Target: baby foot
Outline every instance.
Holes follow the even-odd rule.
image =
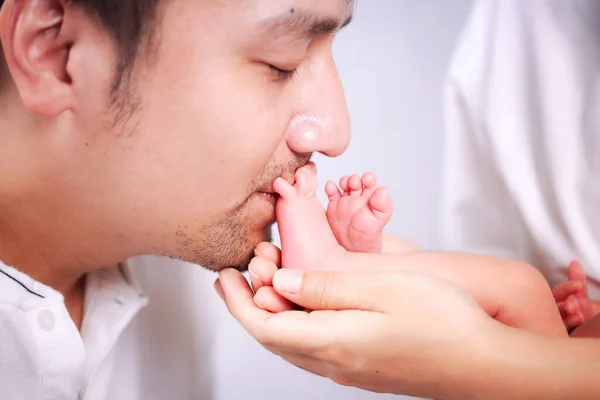
[[[329,203],[326,214],[330,225],[337,240],[347,251],[356,252],[381,253],[383,236],[382,230],[391,217],[393,206],[388,190],[383,187],[378,187],[375,175],[371,173],[365,173],[362,178],[355,174],[350,177],[343,177],[340,181],[341,193],[335,182],[329,181],[326,185],[326,192],[329,198]]]
[[[276,206],[276,213],[282,248],[282,264],[283,268],[306,269],[319,269],[326,268],[326,260],[335,255],[340,255],[346,252],[340,245],[336,239],[327,220],[324,209],[315,195],[317,184],[316,169],[314,163],[310,163],[306,166],[301,168],[296,172],[294,186],[279,177],[273,184],[273,188],[280,196]]]

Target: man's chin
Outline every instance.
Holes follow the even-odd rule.
[[[250,262],[254,256],[254,252],[252,250],[252,253],[247,256],[244,260],[233,265],[228,265],[230,266],[223,267],[217,270],[218,271],[229,268],[232,268],[237,270],[241,272],[245,272],[249,269],[248,268]]]
[[[258,244],[264,241],[271,241],[271,225],[257,230],[247,228],[249,224],[240,223],[236,219],[231,222],[218,225],[204,234],[204,240],[194,240],[184,232],[177,235],[181,246],[177,249],[178,254],[165,254],[169,256],[199,265],[215,273],[228,268],[233,268],[242,272],[247,271],[250,262],[254,256],[254,250]]]
[[[179,256],[177,258],[183,261],[198,265],[212,272],[219,272],[225,269],[232,268],[242,272],[246,272],[250,262],[254,256],[254,248],[244,251],[244,255],[240,257],[238,252],[238,257],[233,258],[231,254],[221,254],[221,258],[215,255],[203,255],[199,257]]]
[[[223,248],[217,249],[209,254],[202,254],[202,256],[188,261],[201,266],[204,268],[214,272],[219,272],[228,268],[232,268],[242,272],[247,272],[250,261],[255,257],[254,250],[258,244],[265,241],[271,242],[270,231],[264,236],[251,241],[247,240],[242,245],[238,241],[237,246],[226,246]]]

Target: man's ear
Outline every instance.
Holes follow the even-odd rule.
[[[49,118],[80,105],[89,91],[86,86],[99,84],[99,80],[105,81],[111,79],[114,62],[112,43],[106,37],[108,36],[97,20],[87,15],[81,8],[74,6],[71,0],[6,0],[0,12],[0,37],[11,76],[25,106],[38,115]]]
[[[64,6],[60,0],[9,0],[4,4],[0,18],[0,36],[2,40],[5,56],[13,81],[17,88],[25,105],[33,112],[46,117],[54,116],[70,108],[70,79],[66,71],[66,67],[69,51],[69,43],[61,32],[64,15]]]

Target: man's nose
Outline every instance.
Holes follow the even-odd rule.
[[[310,72],[311,78],[302,83],[301,111],[289,124],[287,137],[288,145],[294,152],[302,154],[318,152],[331,157],[336,157],[344,153],[350,142],[350,120],[341,82],[334,61],[330,58],[321,64],[313,65]]]

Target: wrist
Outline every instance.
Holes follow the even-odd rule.
[[[462,374],[461,387],[461,397],[456,397],[465,400],[476,400],[484,398],[487,400],[506,399],[506,395],[501,386],[506,383],[502,377],[509,365],[514,363],[517,356],[513,351],[519,346],[515,343],[516,337],[510,334],[510,328],[500,324],[493,320],[489,329],[476,333],[473,338],[470,356],[463,355],[463,359],[468,361]]]
[[[488,400],[503,400],[509,398],[515,400],[527,399],[532,400],[538,398],[532,388],[537,386],[534,376],[545,367],[535,356],[526,356],[524,352],[538,337],[531,333],[511,328],[498,324],[495,328],[480,337],[471,368],[463,383],[464,391],[463,398],[475,400],[484,398]]]
[[[477,326],[472,326],[472,333],[461,338],[453,343],[446,345],[447,351],[438,356],[438,369],[439,375],[435,379],[439,383],[437,392],[434,397],[446,400],[478,400],[483,398],[487,400],[506,399],[505,395],[499,396],[493,396],[494,385],[490,382],[491,376],[497,373],[497,367],[502,363],[498,359],[498,349],[502,346],[506,346],[506,336],[503,332],[504,326],[490,319]]]
[[[600,348],[600,341],[593,341],[577,339],[546,337],[526,331],[503,326],[499,326],[495,333],[490,335],[482,348],[479,361],[474,367],[472,384],[466,387],[472,390],[464,398],[473,399],[497,400],[510,398],[514,400],[544,400],[577,398],[579,400],[596,398],[600,387],[594,372],[599,364]]]

